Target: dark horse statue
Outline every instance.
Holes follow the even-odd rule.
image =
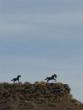
[[[19,79],[21,76],[22,75],[18,75],[17,77],[12,79],[11,81],[13,81],[15,83],[17,80],[19,84]]]
[[[51,79],[52,80],[56,81],[57,76],[58,75],[54,74],[51,76],[46,78],[45,81],[46,79],[48,83]]]

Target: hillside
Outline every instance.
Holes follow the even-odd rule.
[[[28,83],[21,84],[23,83],[15,84],[1,83],[0,86],[0,110],[83,110],[83,104],[82,104],[78,101],[77,100],[72,98],[72,95],[71,95],[69,86],[67,84],[57,83],[49,83],[41,82],[37,82],[33,84],[26,82]]]

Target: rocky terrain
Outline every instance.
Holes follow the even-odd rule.
[[[23,84],[21,83],[14,84],[2,83],[0,85],[0,110],[83,110],[83,104],[78,101],[72,97],[70,88],[69,87],[67,84],[57,83],[52,83],[40,82],[36,82],[33,84],[32,84],[28,82],[27,82]]]

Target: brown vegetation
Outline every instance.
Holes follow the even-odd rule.
[[[15,84],[11,84],[5,83],[0,84],[0,110],[83,110],[83,106],[80,102],[75,99],[73,99],[71,94],[70,93],[70,89],[68,85],[67,84],[57,83],[48,83],[44,82],[40,81],[42,82],[36,82],[33,84],[32,84],[28,82],[27,82],[23,84],[19,83]]]

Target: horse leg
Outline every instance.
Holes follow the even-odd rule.
[[[47,84],[49,81],[49,79],[47,79]]]
[[[54,78],[55,83],[56,81],[56,79]]]
[[[15,80],[13,80],[14,85],[15,84]]]
[[[18,78],[18,82],[19,84],[19,80]]]

